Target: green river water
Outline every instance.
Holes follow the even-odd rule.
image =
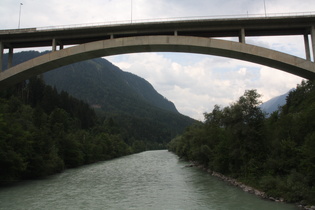
[[[164,150],[160,151],[149,151],[124,157],[109,161],[102,162],[68,170],[60,174],[54,175],[42,180],[30,181],[22,182],[17,185],[0,189],[0,209],[10,210],[23,209],[31,210],[36,209],[40,210],[45,209],[70,209],[145,209],[167,209],[171,210],[184,209],[194,209],[198,210],[202,209],[225,210],[233,209],[260,210],[273,210],[298,209],[293,205],[273,202],[261,199],[251,194],[246,193],[241,190],[222,181],[194,167],[184,167],[189,163],[179,160],[178,157],[167,151]]]

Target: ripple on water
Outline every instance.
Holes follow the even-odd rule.
[[[8,209],[12,210],[19,209],[199,209],[241,209],[248,210],[271,209],[275,210],[296,209],[295,206],[291,205],[266,201],[227,184],[194,167],[184,167],[188,162],[180,161],[174,154],[164,151],[149,151],[124,157],[109,161],[101,162],[66,171],[62,173],[43,180],[24,182],[18,185],[0,190],[0,209]]]

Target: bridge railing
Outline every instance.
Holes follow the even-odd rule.
[[[114,21],[102,22],[94,23],[78,24],[68,25],[52,26],[42,27],[38,27],[37,30],[45,30],[66,29],[73,28],[88,27],[107,26],[116,25],[131,24],[142,23],[161,22],[182,21],[198,20],[215,19],[221,19],[242,18],[258,18],[279,17],[284,17],[289,16],[287,17],[308,16],[315,16],[315,11],[311,11],[313,12],[306,12],[284,13],[277,13],[255,14],[248,14],[230,15],[202,16],[180,17],[165,18],[147,19],[132,20]]]
[[[10,29],[0,30],[0,34],[7,34],[20,32],[19,33],[33,32],[37,31],[37,28],[22,28],[20,29]]]
[[[180,17],[165,18],[147,19],[112,21],[92,23],[77,24],[65,25],[53,26],[49,26],[33,28],[12,29],[4,30],[0,30],[0,34],[13,33],[21,33],[37,31],[58,30],[65,30],[73,28],[93,27],[122,25],[131,24],[148,23],[161,22],[182,21],[201,20],[231,19],[240,18],[238,19],[257,18],[263,18],[286,17],[292,17],[315,16],[315,11],[311,11],[309,12],[305,12],[283,13],[277,13],[255,14],[248,14],[230,15],[202,16]]]

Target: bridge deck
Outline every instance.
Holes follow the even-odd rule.
[[[244,36],[265,36],[288,35],[303,35],[311,33],[311,28],[315,26],[315,15],[307,16],[270,17],[258,18],[217,19],[187,20],[159,22],[135,23],[112,25],[92,26],[43,30],[34,28],[13,30],[0,30],[0,42],[2,42],[4,49],[9,48],[18,48],[37,47],[52,46],[52,40],[55,39],[58,45],[73,45],[113,38],[118,38],[136,36],[161,35],[174,35],[174,34],[187,36],[210,37],[239,37],[241,29],[245,32]]]

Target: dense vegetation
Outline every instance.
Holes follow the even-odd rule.
[[[99,119],[92,108],[87,104],[80,100],[74,98],[64,91],[59,92],[50,86],[45,85],[41,79],[33,78],[27,83],[20,84],[14,87],[0,93],[0,184],[4,184],[9,183],[23,179],[31,179],[46,176],[61,171],[66,168],[76,167],[81,165],[109,159],[149,149],[154,149],[165,148],[164,142],[161,142],[160,138],[150,139],[143,139],[139,132],[151,132],[150,128],[144,126],[145,123],[139,119],[131,118],[122,125],[118,123],[110,117]],[[135,127],[134,123],[138,126],[143,126],[149,130],[144,131],[139,129],[131,133],[128,127]],[[153,132],[153,134],[159,137],[164,136]]]
[[[150,116],[151,110],[155,107],[175,113],[179,114],[174,104],[166,99],[155,90],[149,82],[138,76],[128,72],[123,71],[103,58],[97,58],[68,65],[45,73],[44,75],[44,79],[46,83],[52,86],[56,86],[57,90],[63,90],[75,97],[86,101],[92,105],[98,105],[103,112],[120,112],[134,113],[135,116],[145,115]],[[27,54],[28,52],[15,56],[17,57],[23,57],[23,54]]]
[[[56,88],[58,92],[66,92],[70,95],[87,103],[95,109],[97,115],[101,117],[101,122],[107,119],[112,118],[121,129],[122,134],[127,138],[150,142],[155,142],[158,144],[164,144],[180,133],[188,126],[192,124],[194,120],[179,113],[173,103],[167,100],[154,89],[151,84],[142,78],[130,73],[121,70],[103,58],[97,58],[68,65],[45,73],[42,77],[46,84]],[[15,53],[13,57],[13,65],[23,62],[44,54],[49,52],[25,51],[23,52]],[[5,70],[8,54],[4,54],[3,67]]]
[[[194,125],[187,129],[182,135],[175,138],[169,143],[169,149],[177,154],[181,157],[198,162],[217,172],[233,177],[264,191],[270,196],[278,198],[281,197],[290,202],[298,202],[311,204],[315,204],[315,106],[315,82],[308,81],[308,82],[303,81],[295,90],[291,91],[287,98],[287,103],[277,111],[272,113],[268,119],[258,106],[260,103],[259,99],[260,95],[254,90],[248,90],[238,101],[223,109],[218,106],[215,107],[211,113],[204,113],[205,119],[204,123]]]
[[[167,100],[157,92],[147,81],[133,74],[124,72],[104,59],[99,58],[70,65],[48,72],[38,78],[33,78],[26,82],[19,84],[0,93],[0,185],[24,179],[31,179],[41,177],[62,171],[64,169],[113,158],[145,150],[166,148],[166,144],[173,138],[194,122],[191,118],[181,115],[176,109],[173,103]],[[13,66],[49,52],[28,51],[15,53],[13,57]],[[8,54],[4,54],[4,61],[7,61]],[[3,62],[3,69],[7,67],[7,62]]]

